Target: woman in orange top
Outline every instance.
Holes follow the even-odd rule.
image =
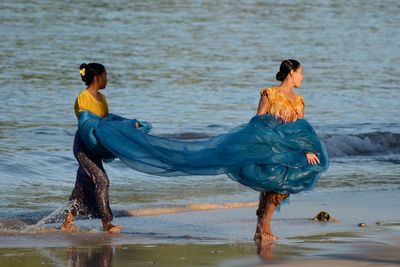
[[[303,77],[303,69],[300,63],[293,59],[288,59],[281,62],[279,73],[276,74],[276,79],[282,83],[280,85],[268,88],[264,88],[261,92],[261,95],[257,112],[257,115],[261,115],[269,113],[275,116],[284,123],[291,122],[304,118],[304,98],[293,91],[294,88],[299,88],[301,85]],[[254,239],[257,241],[272,240],[277,240],[278,238],[272,234],[270,223],[273,213],[279,204],[290,195],[288,194],[280,194],[273,192],[261,192],[259,199],[259,206],[257,210],[258,221]],[[319,163],[318,157],[313,153],[308,153],[305,155],[310,164],[315,164]]]
[[[102,158],[93,154],[89,150],[84,144],[78,132],[75,136],[73,151],[79,165],[77,172],[75,186],[70,197],[73,204],[71,210],[67,212],[64,222],[61,227],[61,231],[71,231],[76,230],[73,221],[78,213],[91,215],[92,217],[101,219],[103,224],[103,231],[115,233],[120,232],[120,226],[115,226],[111,223],[113,215],[109,205],[109,180],[102,163]],[[108,105],[105,96],[98,91],[107,87],[107,72],[104,66],[98,63],[90,63],[80,65],[80,73],[82,81],[88,86],[78,96],[75,103],[75,112],[79,121],[80,111],[88,111],[100,117],[104,117],[108,115]]]

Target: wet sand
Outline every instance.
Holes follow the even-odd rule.
[[[281,211],[275,215],[272,221],[272,228],[275,234],[281,237],[279,241],[256,244],[252,241],[256,220],[254,203],[243,203],[243,208],[237,208],[238,204],[221,204],[215,205],[195,203],[175,212],[170,208],[156,208],[149,213],[149,208],[141,214],[136,209],[136,215],[116,218],[114,222],[123,226],[122,234],[115,235],[105,234],[100,231],[100,220],[78,220],[77,225],[81,228],[81,232],[69,234],[59,232],[56,228],[60,224],[47,224],[42,228],[33,228],[26,232],[10,227],[14,224],[8,221],[10,228],[0,230],[0,266],[125,266],[260,266],[267,265],[290,266],[394,266],[400,264],[400,226],[399,203],[400,189],[372,191],[317,191],[291,196],[291,203],[282,207]],[[315,222],[310,219],[320,210],[325,210],[340,221],[332,223]],[[365,223],[367,227],[359,227],[358,223]],[[126,215],[133,211],[126,210]]]

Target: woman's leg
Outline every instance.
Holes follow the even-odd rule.
[[[76,156],[80,164],[80,166],[85,172],[92,180],[94,185],[94,191],[95,207],[102,221],[103,225],[103,230],[110,232],[119,232],[121,228],[120,226],[115,226],[111,224],[113,216],[109,203],[109,180],[102,163],[102,159],[93,155],[85,149],[76,154]]]
[[[255,241],[273,240],[277,240],[278,238],[272,234],[270,223],[273,214],[276,208],[283,200],[289,196],[289,194],[280,194],[272,192],[261,192],[259,199],[259,206],[257,210],[257,215],[258,217],[256,230],[254,238]]]
[[[113,215],[109,203],[109,180],[107,175],[102,164],[101,160],[96,162],[95,166],[90,167],[93,174],[93,179],[95,186],[95,196],[97,205],[101,218],[103,225],[103,230],[109,232],[113,232],[117,233],[120,232],[121,228],[120,226],[115,226],[111,224],[112,218],[113,220]]]
[[[77,174],[77,181],[71,196],[70,200],[77,202],[73,204],[72,210],[66,215],[66,221],[72,219],[76,216],[78,209],[84,209],[90,213],[95,217],[101,218],[103,223],[103,230],[111,232],[120,232],[120,227],[111,224],[113,217],[109,204],[108,192],[109,190],[109,180],[102,164],[102,159],[91,154],[86,148],[80,139],[79,135],[76,133],[74,145],[74,154],[79,164],[79,168]]]

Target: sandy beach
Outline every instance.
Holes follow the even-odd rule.
[[[80,232],[69,234],[59,232],[56,228],[59,224],[47,224],[41,227],[31,227],[28,232],[15,229],[3,230],[0,237],[0,266],[84,266],[95,264],[102,266],[121,266],[125,265],[140,266],[259,266],[271,264],[281,266],[395,266],[400,264],[398,249],[400,245],[400,220],[398,213],[399,189],[378,191],[372,199],[368,191],[314,191],[292,196],[289,204],[283,206],[280,212],[273,218],[272,225],[274,232],[282,238],[278,241],[256,244],[252,241],[255,225],[255,208],[249,203],[244,203],[242,208],[238,208],[231,204],[222,205],[198,204],[179,209],[167,208],[154,210],[153,215],[148,215],[149,208],[141,215],[117,217],[114,222],[123,226],[123,233],[115,235],[105,234],[100,231],[98,220],[80,220],[76,222],[80,228]],[[337,219],[337,222],[316,222],[310,219],[320,210],[325,210]],[[358,223],[365,223],[367,227],[359,227]]]

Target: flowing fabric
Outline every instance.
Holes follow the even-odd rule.
[[[304,118],[291,123],[282,124],[272,115],[254,116],[249,123],[242,125],[225,134],[201,141],[186,141],[174,140],[149,134],[151,124],[128,119],[111,114],[103,119],[89,112],[81,112],[78,128],[79,133],[84,143],[90,150],[106,159],[117,157],[130,167],[138,171],[154,175],[163,176],[210,175],[226,174],[232,179],[257,191],[271,191],[279,193],[294,193],[314,188],[322,172],[327,170],[329,161],[325,146],[309,123]],[[321,164],[313,165],[308,163],[305,154],[313,151],[318,157]],[[137,123],[141,124],[139,128],[133,127]]]

